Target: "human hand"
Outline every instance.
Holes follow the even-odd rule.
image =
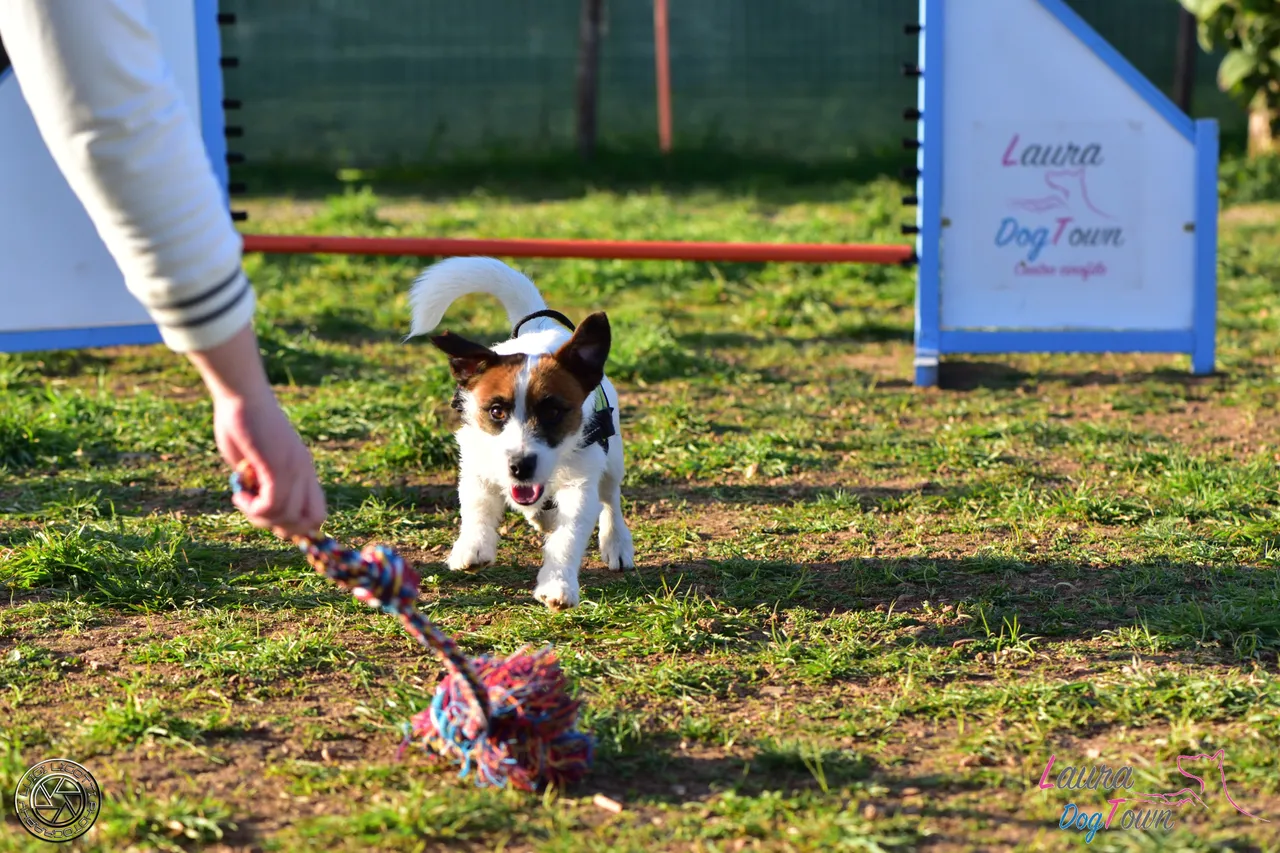
[[[233,502],[255,526],[269,528],[281,538],[291,539],[297,536],[315,536],[326,516],[325,496],[319,484],[312,457],[273,396],[256,399],[228,398],[214,395],[214,432],[218,447],[224,459],[234,468],[246,460],[255,470],[258,486],[255,493],[242,492],[233,496]]]
[[[221,455],[233,469],[246,460],[256,472],[258,487],[254,493],[242,492],[233,496],[233,502],[255,526],[268,528],[283,539],[316,534],[327,515],[326,505],[311,455],[279,405],[266,378],[251,326],[213,350],[188,354],[201,374],[210,392],[214,408],[214,435]]]

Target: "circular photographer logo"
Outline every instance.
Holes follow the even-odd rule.
[[[15,795],[15,811],[27,831],[36,837],[49,842],[70,841],[83,835],[96,822],[101,806],[101,795],[96,780],[83,766],[64,759],[50,759],[33,766],[19,781]]]

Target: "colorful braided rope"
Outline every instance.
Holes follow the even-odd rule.
[[[525,647],[503,660],[484,655],[471,661],[462,653],[454,639],[441,631],[415,608],[419,578],[396,551],[384,545],[371,545],[358,552],[341,548],[334,539],[317,534],[293,539],[315,569],[367,604],[399,617],[410,634],[421,644],[436,653],[447,670],[428,709],[417,714],[407,728],[407,738],[420,738],[424,746],[460,765],[464,779],[474,766],[478,785],[502,786],[507,782],[522,790],[536,790],[548,784],[561,787],[579,779],[589,770],[595,746],[590,736],[575,729],[580,702],[568,696],[566,679],[550,646],[530,653]],[[232,491],[254,493],[258,485],[252,468],[243,463],[231,477]]]

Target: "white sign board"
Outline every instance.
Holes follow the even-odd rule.
[[[974,242],[974,252],[966,261],[991,271],[985,283],[994,291],[1022,291],[1032,296],[1045,290],[1097,288],[1101,294],[1112,288],[1140,289],[1143,279],[1141,216],[1138,201],[1142,192],[1142,127],[1138,123],[1015,125],[986,125],[977,121],[974,126],[975,146],[984,155],[972,170],[990,179],[988,190],[964,219],[972,229],[986,226],[988,240]]]
[[[11,70],[0,73],[0,290],[4,295],[4,311],[0,313],[0,351],[159,341],[159,335],[143,307],[126,289],[122,277],[88,217],[46,149]],[[216,52],[216,4],[199,0],[148,0],[147,7],[181,92],[207,136],[221,135],[220,80]],[[217,100],[210,105],[209,56],[201,57],[200,40],[212,37]]]
[[[1160,351],[1194,353],[1198,370],[1212,360],[1214,265],[1216,250],[1216,124],[1191,121],[1061,0],[922,0],[918,248],[921,261],[917,326],[917,363],[922,384],[933,384],[939,354],[950,352]]]

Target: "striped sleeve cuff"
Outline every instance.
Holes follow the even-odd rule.
[[[212,349],[228,340],[252,321],[256,305],[255,294],[251,283],[241,268],[237,268],[235,272],[197,293],[167,304],[148,304],[147,309],[160,329],[165,344],[172,350],[182,353]]]

